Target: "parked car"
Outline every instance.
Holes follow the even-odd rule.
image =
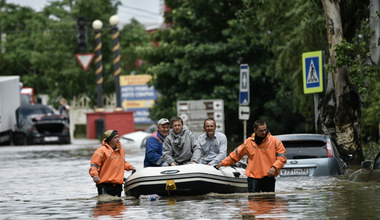
[[[69,124],[68,120],[65,116],[56,114],[54,112],[51,108],[45,105],[39,104],[32,104],[28,105],[23,105],[19,107],[16,111],[16,119],[17,123],[14,130],[12,139],[14,144],[19,145],[41,144],[46,143],[70,143],[70,139]]]
[[[152,125],[143,131],[138,131],[129,133],[121,136],[120,141],[122,145],[122,146],[126,148],[126,150],[132,150],[132,149],[136,150],[145,149],[147,140],[151,135],[151,134],[157,130],[157,129],[156,125]]]
[[[339,175],[348,173],[348,167],[339,154],[337,149],[327,135],[315,134],[290,134],[286,135],[281,135],[275,136],[281,140],[285,147],[287,152],[286,156],[288,161],[280,171],[280,176],[318,176]]]
[[[372,166],[372,162],[370,160],[366,160],[362,162],[361,166],[362,168],[356,171],[350,175],[350,180],[356,182],[362,182],[375,181],[380,182],[380,152],[379,152],[376,157],[373,164],[373,168]]]

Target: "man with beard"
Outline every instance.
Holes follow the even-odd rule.
[[[285,156],[286,155],[286,151],[281,141],[275,137],[267,130],[267,126],[265,122],[261,120],[256,120],[254,123],[254,133],[248,138],[226,158],[216,166],[218,168],[222,166],[229,166],[239,161],[244,155],[248,155],[248,164],[245,172],[248,177],[248,192],[275,192],[275,176],[279,175],[279,170],[284,166],[287,160]]]

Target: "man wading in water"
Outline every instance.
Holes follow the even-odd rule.
[[[122,189],[122,185],[124,180],[124,170],[131,171],[129,170],[135,171],[135,169],[132,165],[125,161],[125,153],[124,149],[120,143],[119,138],[119,133],[115,130],[109,130],[104,133],[104,139],[101,147],[98,148],[94,153],[90,163],[91,165],[89,172],[98,189],[98,195],[104,194],[108,194],[114,196],[121,196]]]

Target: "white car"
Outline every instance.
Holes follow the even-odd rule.
[[[144,150],[146,146],[146,142],[153,132],[155,132],[157,129],[156,125],[152,125],[145,130],[143,131],[138,131],[129,133],[121,136],[120,141],[122,145],[125,149],[127,153],[132,152],[137,152],[141,150]]]

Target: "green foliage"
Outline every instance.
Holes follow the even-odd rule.
[[[162,30],[157,30],[151,35],[154,40],[158,42],[158,46],[140,47],[139,52],[147,64],[149,73],[154,77],[151,83],[156,87],[160,95],[151,112],[154,118],[169,117],[176,115],[176,104],[177,100],[223,99],[225,104],[225,128],[227,135],[232,136],[241,131],[242,125],[238,119],[239,71],[239,64],[248,63],[251,67],[251,99],[253,103],[251,113],[255,118],[263,114],[263,105],[267,100],[272,98],[272,84],[264,76],[264,71],[269,55],[260,44],[261,34],[250,31],[236,19],[235,12],[242,7],[242,1],[204,1],[200,0],[190,1],[169,0],[165,2],[171,10],[165,14],[166,22],[172,24],[169,28]]]
[[[346,67],[349,75],[349,83],[354,86],[363,97],[363,102],[361,120],[361,135],[364,142],[379,141],[379,129],[378,125],[380,121],[380,85],[379,81],[380,77],[379,65],[376,65],[371,59],[370,48],[374,46],[369,43],[373,32],[369,27],[368,20],[363,20],[360,26],[356,31],[356,36],[352,38],[350,42],[345,39],[335,46],[336,58],[336,65],[328,68],[333,72],[338,67]]]
[[[110,16],[116,13],[118,1],[112,0],[107,1],[99,0],[88,1],[84,0],[63,0],[61,1],[52,1],[46,6],[42,12],[35,12],[31,8],[21,7],[11,4],[2,3],[3,10],[0,12],[1,32],[6,35],[5,40],[1,42],[1,47],[3,51],[0,55],[0,69],[1,75],[20,75],[24,85],[35,88],[37,94],[43,93],[50,95],[51,102],[57,104],[60,97],[64,97],[70,100],[75,96],[82,94],[86,94],[94,101],[96,100],[95,65],[91,65],[87,71],[83,71],[75,57],[77,50],[77,26],[76,21],[79,16],[87,18],[88,42],[88,52],[94,52],[94,32],[91,26],[92,21],[99,18],[103,23],[102,49],[103,59],[103,71],[104,85],[103,92],[106,94],[114,91],[113,71],[112,60],[113,59],[112,50],[111,30],[108,20]]]
[[[305,1],[301,0],[289,1],[272,0],[268,1],[246,0],[244,8],[238,12],[238,16],[241,21],[250,28],[263,33],[262,44],[271,52],[272,56],[266,69],[266,76],[270,77],[271,81],[277,85],[276,97],[283,97],[282,93],[286,93],[292,97],[287,100],[292,102],[287,104],[291,106],[289,114],[302,115],[306,123],[301,126],[307,131],[313,130],[314,119],[313,100],[311,96],[304,95],[303,91],[302,74],[302,53],[311,51],[326,50],[328,49],[323,8],[320,1]]]
[[[130,24],[125,25],[120,32],[120,43],[121,65],[122,73],[123,75],[132,73],[137,74],[146,74],[146,69],[144,65],[140,67],[136,65],[136,61],[140,58],[137,51],[139,47],[148,46],[150,43],[149,33],[146,31],[144,26],[133,19]]]
[[[370,48],[374,45],[370,45],[370,39],[373,33],[369,27],[367,20],[364,20],[361,25],[359,30],[356,32],[358,33],[352,42],[348,42],[348,41],[344,39],[334,48],[336,53],[336,66],[332,66],[331,70],[335,70],[338,67],[346,67],[348,71],[349,75],[349,82],[357,87],[359,94],[367,94],[369,85],[375,82],[374,80],[379,71],[378,67],[371,62]]]
[[[374,81],[376,83],[371,83],[367,90],[368,92],[367,98],[366,98],[364,104],[363,102],[363,107],[361,119],[361,131],[363,139],[363,142],[379,142],[380,107],[380,74],[378,74]]]

